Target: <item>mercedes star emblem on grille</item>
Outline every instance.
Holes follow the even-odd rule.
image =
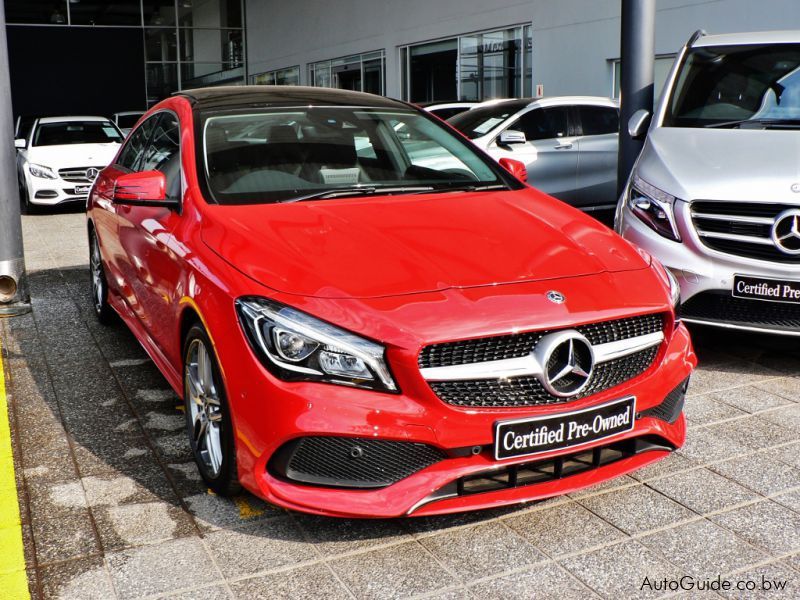
[[[772,239],[776,247],[782,252],[786,254],[795,255],[800,254],[800,209],[790,209],[781,213],[776,217],[772,227],[771,234]]]
[[[554,303],[559,304],[563,303],[565,300],[565,296],[561,293],[552,289],[551,291],[548,291],[546,295],[547,299]]]
[[[85,175],[88,180],[93,181],[94,181],[99,174],[99,169],[93,167],[86,169]]]
[[[590,381],[595,361],[593,348],[587,339],[576,330],[566,330],[544,336],[537,345],[534,353],[542,366],[541,383],[547,391],[556,396],[565,397],[574,395],[583,390]]]

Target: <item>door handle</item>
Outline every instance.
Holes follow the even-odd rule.
[[[565,150],[572,149],[573,145],[572,143],[563,143],[565,144],[560,144],[555,146],[556,151],[557,150]]]

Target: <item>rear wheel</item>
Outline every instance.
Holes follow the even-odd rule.
[[[99,322],[104,325],[112,324],[114,318],[114,312],[108,302],[108,287],[107,282],[102,264],[102,260],[98,241],[95,233],[92,231],[89,236],[90,252],[91,296],[95,314]]]
[[[201,325],[195,324],[188,332],[184,346],[184,400],[187,429],[191,448],[200,473],[209,488],[219,495],[226,496],[234,494],[241,490],[238,479],[231,417],[217,361],[209,337]]]

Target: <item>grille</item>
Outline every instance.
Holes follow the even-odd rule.
[[[369,439],[326,436],[303,437],[286,445],[277,453],[271,468],[285,477],[296,482],[318,485],[355,488],[378,488],[390,485],[445,458],[445,454],[433,447],[419,443]]]
[[[637,416],[641,417],[653,417],[669,423],[674,423],[678,418],[683,408],[685,395],[688,387],[689,379],[688,377],[669,393],[660,404],[643,411]]]
[[[658,353],[658,345],[618,359],[596,365],[589,384],[579,394],[565,398],[551,395],[535,377],[520,377],[503,380],[481,380],[430,382],[430,386],[439,398],[450,404],[458,406],[485,408],[534,406],[558,404],[575,400],[612,388],[645,372],[652,364]]]
[[[420,368],[438,367],[467,364],[527,356],[542,337],[552,331],[540,331],[436,344],[425,347],[419,355],[418,362]],[[606,321],[574,327],[594,345],[636,337],[661,331],[664,324],[664,316],[659,313],[616,320]]]
[[[60,177],[64,180],[68,182],[82,184],[91,184],[94,180],[87,177],[86,170],[93,167],[79,167],[77,168],[70,168],[60,169],[58,172]],[[99,166],[95,168],[99,171],[105,167]]]
[[[781,331],[786,330],[792,330],[796,333],[800,328],[800,304],[780,303],[731,297],[730,292],[720,291],[707,291],[694,296],[681,306],[681,316],[686,319],[695,319]]]
[[[757,203],[696,201],[691,204],[691,215],[694,226],[704,245],[712,249],[728,254],[761,260],[791,264],[800,264],[800,255],[789,255],[779,250],[771,240],[771,231],[775,218],[784,211],[798,206],[770,203]]]
[[[584,451],[560,456],[549,459],[516,464],[460,478],[428,496],[428,502],[456,496],[464,496],[509,489],[544,483],[580,474],[640,454],[651,451],[673,451],[674,447],[666,443],[663,439],[652,436],[629,439]]]

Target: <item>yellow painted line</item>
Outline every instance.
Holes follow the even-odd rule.
[[[7,400],[5,386],[5,374],[3,369],[2,350],[0,345],[0,587],[3,597],[24,600],[30,599],[26,573],[18,498],[16,488]]]

